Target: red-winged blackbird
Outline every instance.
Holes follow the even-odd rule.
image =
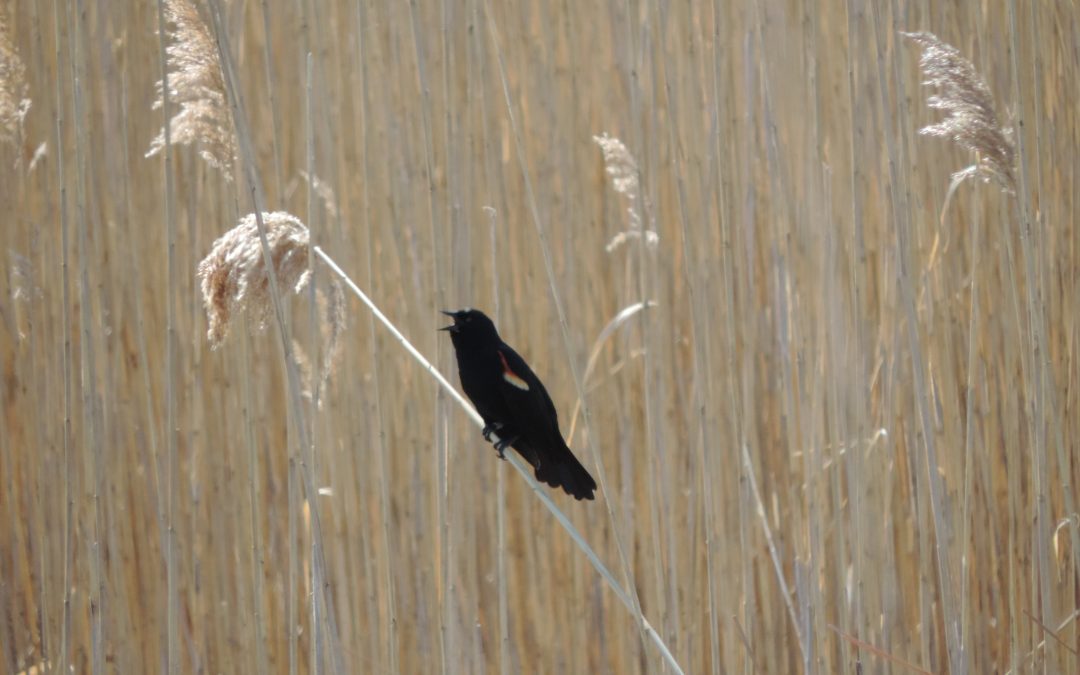
[[[495,447],[501,458],[507,445],[512,447],[533,466],[537,480],[562,489],[579,500],[594,499],[596,483],[567,446],[560,431],[555,407],[543,385],[521,356],[501,340],[492,321],[482,312],[471,308],[454,312],[442,311],[454,320],[453,325],[440,329],[449,331],[456,353],[462,386],[485,422],[484,437],[489,440],[492,431],[500,437]]]

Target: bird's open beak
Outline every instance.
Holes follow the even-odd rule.
[[[455,323],[449,326],[446,326],[439,329],[441,331],[457,332],[457,321],[455,312],[448,311],[444,310],[439,310],[444,314],[454,319]]]

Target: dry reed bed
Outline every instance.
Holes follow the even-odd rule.
[[[602,465],[604,499],[584,506],[554,497],[651,621],[685,672],[1074,672],[1080,667],[1076,320],[1080,130],[1076,10],[1064,2],[941,7],[782,3],[558,6],[499,3],[169,3],[9,3],[0,10],[0,203],[6,206],[0,312],[0,671],[231,672],[656,672],[664,666],[653,644],[527,487],[485,447],[463,414],[357,301],[346,300],[344,325],[322,266],[276,311],[235,317],[212,350],[197,268],[220,236],[251,212],[287,211],[304,223],[304,240],[327,250],[440,370],[454,370],[436,309],[484,306],[545,379],[588,466]],[[919,55],[936,45],[921,30],[941,35],[938,76]],[[167,101],[159,100],[163,61],[171,59]]]

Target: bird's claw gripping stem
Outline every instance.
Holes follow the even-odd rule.
[[[501,439],[497,442],[494,445],[500,459],[506,460],[505,449],[513,443],[517,441],[518,437],[516,437],[509,439]]]
[[[488,424],[482,429],[482,434],[485,440],[490,442],[492,434],[497,432],[503,428],[503,424],[498,422],[494,422],[490,424]]]

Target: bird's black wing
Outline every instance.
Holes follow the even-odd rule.
[[[499,384],[516,430],[521,436],[512,444],[533,466],[537,480],[563,489],[577,499],[593,499],[596,486],[595,481],[565,443],[558,425],[556,409],[546,389],[524,360],[511,348],[503,344],[497,351],[503,371]]]
[[[553,402],[543,384],[521,356],[504,343],[497,349],[503,370],[500,386],[516,426],[538,443],[552,442],[556,438],[562,440],[558,424],[557,413]]]

